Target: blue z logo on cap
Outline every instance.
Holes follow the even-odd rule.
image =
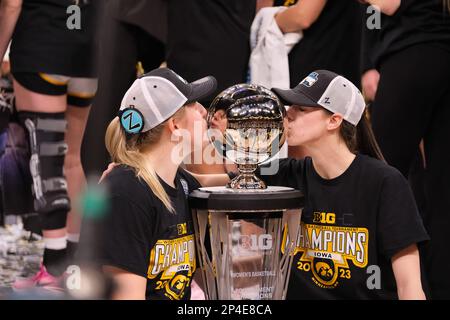
[[[301,84],[307,87],[312,87],[318,80],[319,73],[313,72],[301,82]]]
[[[142,114],[139,110],[132,108],[128,108],[124,110],[123,111],[120,116],[120,121],[122,126],[127,133],[134,134],[140,133],[143,129],[144,125],[144,119]]]

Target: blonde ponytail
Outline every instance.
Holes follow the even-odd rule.
[[[134,169],[137,176],[146,182],[157,198],[159,198],[169,211],[174,213],[173,206],[154,169],[149,164],[143,152],[143,149],[159,141],[163,132],[164,124],[161,124],[151,130],[132,137],[128,139],[120,126],[119,118],[117,117],[112,120],[107,129],[105,139],[105,144],[113,162],[120,164],[124,164]]]

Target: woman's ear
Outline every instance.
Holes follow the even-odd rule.
[[[167,122],[167,127],[171,136],[174,137],[180,138],[183,134],[184,128],[182,119],[175,117],[171,117]]]
[[[343,116],[337,113],[335,114],[333,114],[329,119],[327,127],[328,130],[334,130],[339,129],[343,121]]]
[[[171,117],[168,121],[167,119],[167,127],[171,135],[177,135],[178,128],[179,130],[178,124],[175,118]]]

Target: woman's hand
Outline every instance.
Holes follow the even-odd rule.
[[[225,186],[230,180],[228,174],[197,174],[187,171],[190,174],[200,183],[202,187],[206,187]]]
[[[5,76],[9,74],[10,74],[10,65],[9,61],[2,61],[0,64],[0,76]]]
[[[363,74],[361,81],[362,89],[363,89],[363,93],[365,97],[368,101],[374,101],[378,87],[379,82],[380,78],[380,73],[375,69],[370,69]]]

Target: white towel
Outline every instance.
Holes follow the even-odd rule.
[[[275,87],[288,89],[290,85],[289,68],[288,54],[295,44],[296,44],[302,39],[303,35],[302,31],[283,34],[279,28],[274,17],[278,13],[288,8],[285,7],[268,7],[260,10],[254,20],[251,29],[251,35],[250,39],[252,51],[249,64],[250,74],[250,82],[270,88]]]
[[[10,48],[11,42],[9,43],[4,56],[3,59],[4,62],[9,62],[10,60],[9,54],[10,52]],[[1,56],[0,59],[1,61]]]

